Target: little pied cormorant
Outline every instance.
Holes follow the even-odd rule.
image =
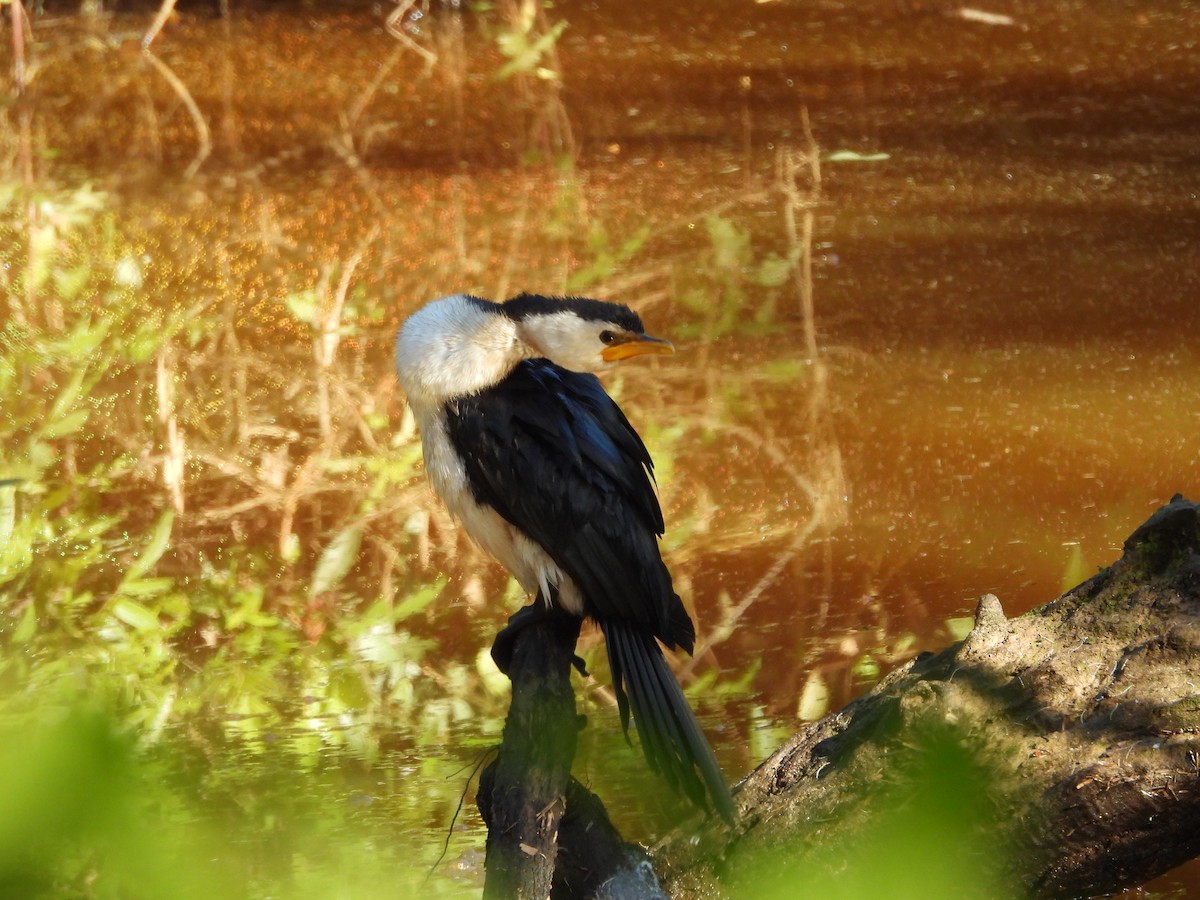
[[[626,735],[631,710],[649,766],[698,805],[707,808],[706,795],[724,819],[732,820],[733,805],[720,768],[656,642],[693,652],[694,626],[674,588],[657,544],[665,525],[652,481],[653,464],[644,444],[593,373],[633,356],[674,352],[671,343],[646,335],[640,318],[626,306],[582,298],[554,298],[524,294],[502,303],[456,294],[427,304],[403,322],[396,344],[397,374],[420,429],[426,470],[435,491],[471,537],[511,572],[523,589],[572,614],[596,620],[605,634],[615,694]]]

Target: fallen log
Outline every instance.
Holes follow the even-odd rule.
[[[675,835],[653,854],[672,896],[746,896],[752,886],[763,897],[775,883],[825,890],[864,864],[863,841],[885,854],[898,836],[910,878],[927,898],[938,876],[962,880],[955,895],[1069,897],[1102,895],[1140,884],[1200,854],[1200,507],[1177,496],[1126,539],[1122,559],[1053,602],[1008,620],[995,596],[982,598],[970,636],[938,654],[917,657],[839,712],[804,728],[746,778],[734,796],[740,816],[732,831],[708,824],[701,835]],[[913,834],[951,843],[930,853],[905,842]]]

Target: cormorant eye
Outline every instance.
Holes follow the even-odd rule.
[[[607,345],[610,345],[617,342],[618,338],[617,334],[609,330],[605,330],[600,333],[599,338],[601,342]]]

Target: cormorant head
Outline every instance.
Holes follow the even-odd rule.
[[[643,354],[668,354],[674,352],[670,342],[645,335],[639,316],[623,305],[582,298],[552,298],[524,294],[500,304],[461,293],[430,302],[406,319],[396,339],[396,370],[400,382],[412,407],[433,411],[451,397],[472,394],[497,384],[524,359],[542,356],[563,367],[578,372],[597,372],[625,358]]]
[[[668,341],[646,335],[640,317],[626,306],[592,299],[573,297],[564,298],[522,294],[500,305],[503,314],[515,323],[520,340],[532,350],[534,355],[544,357],[565,368],[581,372],[594,372],[602,370],[621,360],[644,354],[670,354],[674,352],[672,344]]]

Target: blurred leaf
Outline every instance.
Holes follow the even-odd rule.
[[[50,421],[39,432],[40,436],[48,440],[52,440],[68,436],[76,433],[87,423],[90,413],[88,409],[78,409],[59,419]]]
[[[79,398],[87,371],[85,367],[81,366],[76,368],[56,398],[46,418],[49,423],[53,423],[65,417],[76,404]]]
[[[317,326],[319,298],[316,291],[310,289],[288,294],[285,298],[285,304],[295,319],[313,327]]]
[[[931,898],[1014,898],[1024,894],[1008,881],[1005,855],[1012,851],[996,838],[995,806],[987,794],[992,772],[963,747],[962,734],[923,734],[914,745],[908,741],[889,755],[892,760],[888,784],[854,807],[846,823],[823,822],[823,829],[840,837],[807,853],[781,854],[773,848],[763,859],[748,859],[749,853],[726,861],[727,870],[749,873],[750,884],[741,883],[735,895],[770,900],[799,897],[816,897],[833,900],[885,897],[891,900],[927,900]]]
[[[755,761],[763,760],[773,753],[791,736],[794,722],[789,721],[785,723],[767,715],[765,707],[757,704],[749,708],[749,748],[750,758]]]
[[[552,49],[567,26],[567,22],[563,20],[552,25],[549,30],[531,40],[532,32],[532,21],[522,28],[516,28],[502,33],[496,38],[500,52],[510,60],[500,67],[492,77],[496,80],[504,80],[515,74],[532,72],[538,77],[544,80],[555,80],[558,76],[557,72],[541,65],[542,57]]]
[[[828,712],[830,700],[830,694],[824,678],[819,671],[814,670],[808,674],[803,687],[797,709],[797,717],[803,721],[815,721],[821,719]]]
[[[330,682],[330,695],[349,709],[361,709],[369,706],[372,698],[364,683],[362,676],[357,670],[342,666],[337,668],[331,673]]]
[[[6,547],[12,539],[14,533],[15,513],[16,482],[0,485],[0,547]]]
[[[361,525],[355,524],[345,528],[334,537],[322,553],[316,565],[309,593],[311,598],[337,587],[356,561],[361,538]]]
[[[118,592],[126,590],[129,584],[142,578],[161,558],[169,543],[175,519],[173,510],[166,510],[159,517],[148,543],[126,572],[119,587]]]
[[[151,597],[156,596],[170,589],[174,583],[174,579],[167,577],[143,578],[123,581],[118,590],[120,594],[131,597]]]
[[[159,623],[157,614],[145,606],[127,598],[122,597],[113,602],[112,611],[117,618],[139,631],[153,631],[158,629]]]
[[[719,269],[734,271],[740,269],[750,244],[750,235],[748,231],[739,229],[731,220],[717,215],[708,215],[704,221],[714,253],[715,263]]]
[[[759,371],[761,376],[768,380],[786,383],[797,382],[808,377],[811,373],[812,369],[810,362],[802,358],[786,358],[772,361],[762,366]]]
[[[1085,562],[1081,546],[1076,542],[1071,548],[1060,582],[1061,592],[1065,593],[1089,578],[1094,570]]]
[[[275,617],[261,612],[261,607],[264,597],[262,585],[255,585],[250,588],[238,591],[234,599],[240,601],[237,607],[227,612],[225,619],[225,626],[228,630],[233,631],[248,625],[257,628],[271,628],[279,622]]]
[[[754,279],[757,284],[764,287],[776,287],[783,284],[790,276],[796,264],[797,260],[778,256],[774,254],[770,254],[760,263]]]
[[[915,645],[917,639],[915,634],[910,633],[904,633],[897,637],[891,648],[891,653],[896,656],[907,654],[910,649]]]
[[[957,617],[947,618],[944,623],[947,630],[955,641],[965,640],[972,629],[974,625],[974,616],[967,616],[965,617]]]
[[[438,578],[435,582],[413,592],[396,606],[395,616],[397,621],[402,621],[422,611],[440,595],[446,583],[446,578]]]
[[[299,536],[293,532],[287,536],[281,554],[284,561],[289,564],[293,564],[299,560],[301,553],[301,544]]]
[[[66,340],[55,347],[55,351],[63,357],[63,362],[73,361],[79,363],[89,363],[96,354],[97,349],[108,335],[111,325],[111,320],[104,318],[95,321],[89,316],[83,316]]]
[[[489,646],[480,649],[476,655],[475,664],[476,672],[487,691],[494,697],[506,697],[511,691],[511,681],[497,666],[491,654]]]
[[[865,682],[871,682],[876,680],[880,677],[881,669],[879,662],[873,657],[869,655],[863,655],[856,660],[852,667],[852,673],[857,680]]]
[[[56,294],[62,299],[69,301],[76,299],[82,294],[91,274],[91,267],[86,263],[70,269],[57,269],[52,272],[52,278]]]
[[[28,602],[22,614],[21,619],[12,637],[13,642],[18,645],[24,644],[33,638],[37,629],[37,616],[36,605],[32,602]]]

